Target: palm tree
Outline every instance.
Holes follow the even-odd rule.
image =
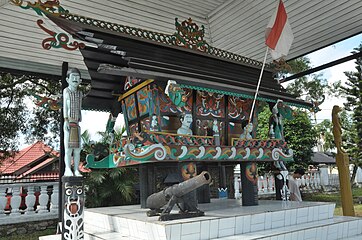
[[[99,207],[120,205],[133,204],[137,203],[135,195],[134,186],[138,178],[137,170],[133,168],[113,168],[111,169],[92,169],[91,172],[85,174],[86,204],[87,207]],[[109,154],[108,148],[109,144],[110,134],[106,132],[99,133],[103,137],[98,143],[91,143],[89,134],[86,130],[82,135],[83,143],[84,143],[83,147],[84,155],[96,151],[97,151],[100,159],[104,157],[105,153]],[[119,141],[125,131],[125,127],[119,132],[113,132],[113,141]]]

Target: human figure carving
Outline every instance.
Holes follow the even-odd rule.
[[[159,129],[157,117],[154,113],[152,116],[150,127],[150,131],[158,131]]]
[[[66,80],[68,83],[68,87],[64,89],[63,94],[63,106],[64,128],[64,142],[65,154],[64,158],[65,164],[65,169],[64,176],[82,176],[79,170],[80,154],[81,150],[80,135],[80,130],[79,123],[82,119],[81,114],[81,110],[82,100],[83,94],[78,88],[81,82],[81,76],[79,70],[74,68],[68,70]],[[74,160],[74,175],[71,167],[71,163],[72,155]]]
[[[338,113],[342,111],[342,110],[339,106],[335,105],[332,110],[332,118],[333,130],[334,140],[337,150],[337,152],[341,153],[345,153],[345,152],[342,148],[342,133],[340,121]]]
[[[180,128],[177,130],[177,134],[189,135],[193,135],[193,133],[191,129],[190,130],[191,123],[192,125],[193,118],[191,113],[186,113],[180,117],[181,124],[182,124]]]
[[[275,139],[280,139],[284,140],[284,133],[283,120],[284,118],[289,120],[293,119],[293,113],[292,109],[288,106],[284,104],[283,100],[278,99],[276,104],[273,106],[272,111],[272,116],[271,114],[269,125],[272,129],[273,130],[268,132],[273,132],[275,136]]]
[[[217,119],[214,119],[213,122],[213,133],[214,141],[216,142],[214,142],[216,146],[219,146],[220,144],[220,136],[218,123]]]
[[[240,139],[252,139],[253,123],[248,123],[244,128],[243,132],[240,136]]]

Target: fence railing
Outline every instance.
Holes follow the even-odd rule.
[[[328,174],[325,176],[321,176],[325,173],[317,170],[306,172],[301,179],[297,179],[297,184],[303,187],[303,191],[311,191],[311,192],[320,190],[324,187],[338,187],[339,185],[338,174]],[[274,174],[269,173],[262,176],[258,176],[258,195],[269,194],[275,194],[275,183]],[[240,169],[236,168],[234,172],[234,178],[235,198],[241,198],[241,193],[240,195],[241,190]],[[323,183],[322,178],[327,176],[327,179]]]
[[[44,215],[55,216],[58,214],[58,209],[59,205],[58,200],[59,191],[58,182],[36,182],[34,183],[22,183],[0,184],[0,222],[5,219],[10,220],[10,218],[28,218],[33,215],[32,219],[37,218],[40,220],[44,219]],[[9,220],[4,222],[9,223]]]

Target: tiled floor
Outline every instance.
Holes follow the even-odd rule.
[[[140,239],[175,240],[230,239],[260,239],[269,240],[280,239],[284,240],[305,239],[344,239],[362,231],[362,220],[351,218],[339,217],[333,218],[334,204],[310,202],[288,202],[261,200],[258,206],[241,206],[240,200],[222,199],[224,200],[215,199],[209,204],[200,204],[199,209],[205,211],[205,216],[178,220],[160,222],[157,217],[147,217],[145,212],[149,209],[141,209],[139,205],[86,209],[85,214],[85,225],[86,239]],[[362,239],[362,238],[351,238],[350,240]],[[174,209],[175,214],[178,209]]]
[[[141,209],[139,205],[103,208],[87,209],[85,213],[85,229],[88,227],[93,229],[100,228],[111,231],[119,232],[127,236],[136,236],[142,239],[209,239],[262,231],[266,229],[280,228],[288,225],[305,223],[309,220],[327,219],[333,216],[334,204],[303,202],[293,202],[271,201],[266,200],[260,201],[258,206],[242,206],[240,200],[224,199],[215,199],[209,204],[200,204],[199,209],[205,212],[205,216],[201,217],[191,218],[160,222],[157,217],[146,217],[146,213],[147,209]],[[308,216],[310,212],[313,216]],[[176,208],[173,212],[177,212]],[[93,224],[97,221],[97,225]]]

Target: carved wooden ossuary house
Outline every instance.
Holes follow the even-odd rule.
[[[256,162],[267,161],[275,162],[292,160],[292,152],[283,139],[256,139],[258,107],[262,101],[274,107],[279,99],[283,101],[279,109],[289,109],[288,105],[309,108],[311,104],[296,99],[285,91],[274,79],[271,69],[267,66],[263,76],[253,116],[250,116],[253,99],[262,63],[213,47],[204,40],[204,27],[200,28],[189,19],[180,23],[176,18],[176,33],[169,35],[92,19],[68,13],[64,13],[59,16],[47,16],[54,22],[74,37],[88,43],[81,51],[91,77],[91,90],[83,104],[89,109],[108,110],[116,117],[119,112],[123,112],[128,135],[128,139],[121,143],[114,143],[110,148],[110,156],[102,160],[89,156],[87,166],[91,168],[104,168],[136,166],[140,169],[141,202],[143,206],[147,196],[156,191],[164,184],[176,182],[179,176],[186,179],[204,170],[209,171],[214,180],[211,190],[213,197],[217,188],[233,189],[233,167],[240,162],[244,169],[242,177],[252,185],[256,184]],[[204,188],[199,195],[199,202],[208,201],[210,197],[209,188]],[[247,127],[250,118],[253,128]]]

